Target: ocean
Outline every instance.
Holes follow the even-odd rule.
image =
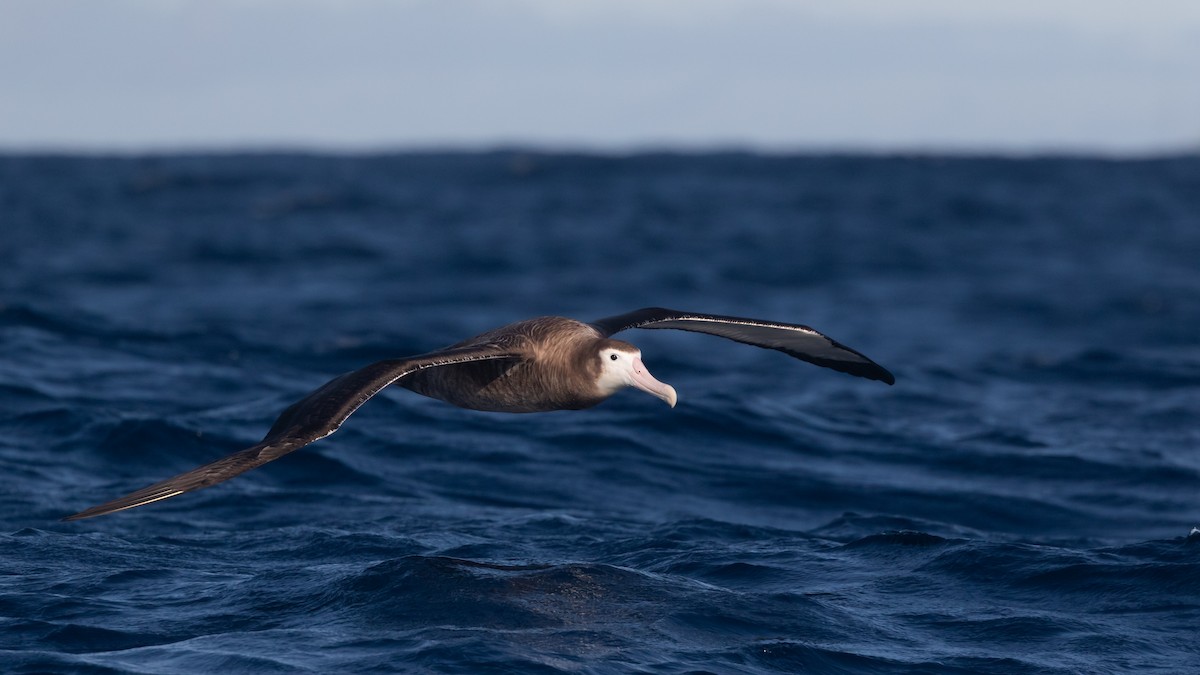
[[[577,154],[508,149],[485,152],[374,154],[0,155],[0,636],[0,670],[7,673],[1169,673],[1200,672],[1200,386],[1200,158],[769,155],[746,153]],[[590,410],[519,415],[467,411],[393,387],[365,404],[335,435],[224,484],[131,511],[66,524],[59,518],[257,443],[283,408],[334,376],[375,361],[429,351],[509,322],[546,314],[592,320],[651,305],[807,324],[868,355],[897,376],[891,387],[715,337],[672,331],[628,331],[650,370],[679,391],[677,408],[631,389]]]

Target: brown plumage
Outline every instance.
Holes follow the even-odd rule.
[[[627,345],[630,352],[638,351],[632,345],[603,337],[595,327],[575,320],[559,317],[542,317],[508,325],[452,345],[446,349],[494,348],[515,354],[517,358],[451,366],[421,371],[399,381],[399,385],[420,394],[465,408],[486,411],[520,413],[588,408],[608,397],[593,386],[601,366],[595,354],[607,345]]]
[[[586,408],[596,405],[623,387],[633,386],[675,405],[676,390],[652,377],[642,364],[638,348],[608,336],[630,328],[669,328],[705,333],[780,352],[835,370],[892,384],[893,376],[865,356],[803,325],[649,308],[588,323],[560,317],[544,317],[510,324],[428,354],[378,362],[335,378],[283,411],[259,444],[125,496],[64,518],[72,521],[140,506],[220,483],[332,434],[358,407],[389,384],[396,383],[415,392],[465,408],[501,412],[536,412]]]

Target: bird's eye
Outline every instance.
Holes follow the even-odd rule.
[[[618,355],[614,353],[610,355],[610,359],[614,361],[618,360]]]

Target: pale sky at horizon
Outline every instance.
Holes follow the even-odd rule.
[[[996,7],[940,0],[823,3],[806,0],[392,0],[208,0],[113,0],[105,3],[43,0],[0,4],[0,150],[133,151],[183,149],[280,148],[361,150],[525,144],[603,149],[744,147],[763,150],[1080,151],[1135,153],[1200,149],[1200,1],[1156,0],[1141,3],[1015,0]]]

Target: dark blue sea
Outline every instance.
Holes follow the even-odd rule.
[[[1159,673],[1200,673],[1200,493],[1200,157],[1135,159],[711,154],[605,155],[499,152],[361,155],[0,156],[0,671],[7,673]],[[62,517],[257,443],[283,408],[334,376],[377,360],[426,352],[511,321],[549,314],[589,320],[654,305],[807,324],[868,355],[897,375],[892,388],[710,336],[671,331],[629,331],[652,373],[679,390],[678,408],[631,389],[590,410],[514,416],[463,410],[398,389],[372,399],[335,435],[222,485],[131,511],[65,524]]]

